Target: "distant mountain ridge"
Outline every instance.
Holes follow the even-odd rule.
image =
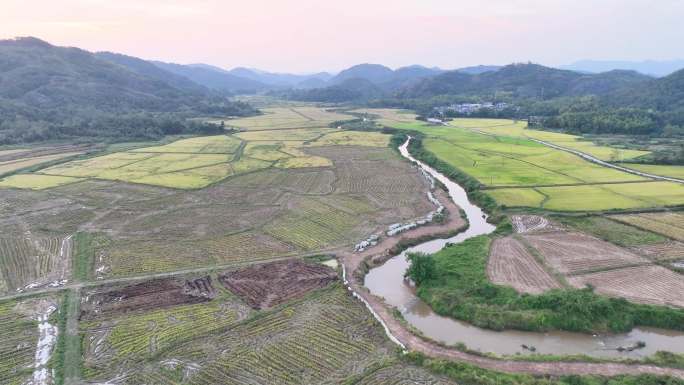
[[[196,83],[211,89],[236,93],[252,93],[262,91],[270,88],[267,84],[251,79],[234,75],[217,67],[206,65],[186,65],[154,61],[153,64],[167,71],[184,77]]]
[[[558,66],[560,69],[564,69],[582,72],[596,73],[605,72],[613,70],[631,70],[639,72],[643,74],[660,77],[669,75],[679,70],[684,69],[684,60],[654,61],[656,60],[636,61],[583,60],[567,65]]]
[[[609,93],[621,88],[647,81],[653,78],[631,71],[614,71],[598,74],[589,75],[567,70],[561,70],[534,64],[528,63],[507,65],[495,71],[484,72],[472,75],[458,70],[446,72],[436,76],[425,79],[414,85],[403,89],[398,92],[398,97],[409,98],[427,98],[442,95],[461,95],[484,96],[492,97],[498,93],[505,93],[514,97],[547,99],[564,96],[601,95]]]

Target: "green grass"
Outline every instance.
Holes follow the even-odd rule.
[[[59,308],[58,321],[58,339],[50,361],[50,365],[54,370],[54,381],[56,385],[60,385],[65,384],[67,379],[79,379],[81,375],[82,362],[81,349],[81,337],[76,330],[72,331],[68,329],[70,317],[77,317],[80,310],[80,297],[77,293],[70,291],[66,291],[63,297]]]
[[[95,251],[100,248],[106,246],[108,239],[103,235],[84,232],[78,232],[73,236],[72,267],[72,276],[74,280],[84,282],[89,280],[92,278],[94,262],[95,262]]]
[[[563,147],[583,152],[605,161],[618,161],[636,158],[650,153],[649,151],[645,151],[626,149],[615,147],[600,146],[579,136],[555,132],[536,130],[527,128],[527,122],[523,121],[516,122],[511,120],[500,119],[457,118],[448,123],[453,126],[477,130],[495,135],[522,138],[531,138],[556,144]]]
[[[645,180],[644,178],[611,169],[588,162],[579,157],[563,151],[555,150],[526,139],[489,136],[471,132],[465,129],[446,127],[427,127],[420,130],[428,137],[424,142],[426,149],[487,185],[496,186],[526,186],[618,182]]]
[[[591,375],[555,376],[550,378],[533,376],[528,374],[513,374],[484,369],[471,364],[440,359],[430,358],[420,353],[409,353],[402,358],[412,364],[430,370],[433,374],[443,375],[459,384],[480,385],[684,385],[684,380],[676,378],[651,375],[647,374],[639,375],[619,375],[611,377]]]
[[[499,203],[508,207],[540,207],[546,198],[546,196],[534,188],[507,188],[503,189],[488,190],[486,193],[493,198]]]
[[[649,232],[611,220],[601,216],[589,216],[585,217],[560,217],[554,218],[564,224],[612,243],[625,247],[629,247],[667,242],[667,238],[655,233]]]
[[[536,331],[553,330],[563,330],[592,333],[599,332],[626,332],[637,326],[653,326],[684,330],[684,310],[657,306],[633,304],[625,300],[599,296],[590,289],[554,289],[540,295],[526,295],[517,293],[513,288],[493,284],[487,279],[486,268],[491,239],[486,236],[480,236],[447,248],[433,255],[435,262],[435,273],[418,286],[417,294],[439,314],[467,321],[477,326],[498,330],[515,329]]]
[[[448,170],[449,177],[458,177],[459,184],[467,183],[466,189],[475,200],[481,203],[488,200],[478,197],[481,186],[498,187],[485,192],[487,197],[506,207],[526,207],[541,208],[556,211],[601,211],[676,206],[684,204],[684,186],[669,182],[651,182],[647,179],[591,163],[564,151],[556,150],[530,140],[521,133],[525,129],[511,121],[470,119],[452,121],[452,126],[432,126],[416,121],[393,119],[389,112],[382,112],[383,119],[392,121],[392,127],[410,131],[417,137],[410,149],[413,155],[433,166],[439,165],[441,171]],[[577,138],[563,134],[539,131],[538,138],[571,141]],[[477,186],[462,174],[475,178]],[[399,141],[393,141],[393,145],[398,145]],[[488,132],[483,134],[474,129]],[[623,183],[622,182],[641,182],[645,183]]]

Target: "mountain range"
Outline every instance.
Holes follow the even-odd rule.
[[[179,64],[151,61],[112,52],[89,52],[78,48],[54,46],[35,37],[0,40],[0,131],[22,125],[28,127],[39,137],[49,136],[49,126],[72,127],[79,124],[95,126],[104,119],[116,119],[136,113],[161,114],[187,117],[213,115],[242,115],[255,112],[250,106],[229,100],[230,95],[241,93],[266,93],[295,100],[326,102],[378,103],[387,100],[400,101],[398,105],[413,106],[417,100],[424,107],[450,100],[471,100],[542,101],[591,96],[600,98],[604,106],[650,109],[661,111],[678,111],[670,121],[684,121],[684,70],[658,78],[630,70],[614,70],[592,73],[553,68],[531,63],[521,63],[502,66],[483,65],[450,70],[415,65],[392,69],[383,65],[366,63],[353,66],[333,75],[326,72],[303,74],[276,73],[241,67],[228,70],[205,64]],[[123,122],[116,127],[123,129]]]

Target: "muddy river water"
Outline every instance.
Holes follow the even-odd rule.
[[[373,269],[366,275],[364,284],[373,294],[384,298],[386,303],[400,310],[407,322],[429,338],[447,344],[463,343],[470,349],[503,355],[526,354],[530,351],[523,349],[522,345],[536,347],[536,353],[562,355],[582,354],[601,357],[629,357],[636,358],[649,355],[661,350],[684,353],[684,333],[680,332],[651,328],[636,328],[626,334],[594,335],[558,331],[543,333],[508,330],[504,331],[496,331],[479,328],[462,321],[440,316],[433,312],[430,307],[417,297],[412,289],[402,277],[409,265],[406,255],[413,252],[432,253],[440,250],[448,243],[457,243],[476,236],[491,233],[496,228],[486,221],[486,216],[480,208],[470,203],[466,193],[461,187],[430,167],[414,159],[408,152],[408,140],[400,148],[401,154],[417,164],[447,187],[449,195],[465,212],[470,226],[466,231],[447,239],[437,239],[417,245],[390,259],[383,265]],[[640,341],[646,342],[646,347],[630,352],[620,352],[615,349],[621,346],[631,346]]]

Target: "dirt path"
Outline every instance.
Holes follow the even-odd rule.
[[[391,308],[380,299],[372,295],[357,278],[355,274],[361,263],[365,258],[376,259],[382,259],[387,257],[389,250],[402,240],[413,239],[433,234],[437,236],[444,233],[461,229],[465,222],[460,216],[452,214],[459,212],[457,207],[449,198],[445,199],[446,194],[440,192],[438,199],[445,204],[451,214],[447,223],[440,225],[431,225],[412,230],[393,238],[386,238],[376,246],[361,253],[354,253],[348,252],[340,254],[340,258],[346,269],[348,283],[351,289],[368,304],[371,309],[383,322],[389,334],[408,350],[417,351],[432,357],[464,362],[487,369],[512,373],[525,373],[535,375],[584,375],[591,374],[595,375],[612,376],[624,374],[650,374],[671,376],[684,379],[684,370],[660,367],[652,365],[632,365],[615,363],[552,362],[507,361],[489,358],[463,352],[455,349],[447,348],[417,336],[411,332],[398,320],[394,316]]]

